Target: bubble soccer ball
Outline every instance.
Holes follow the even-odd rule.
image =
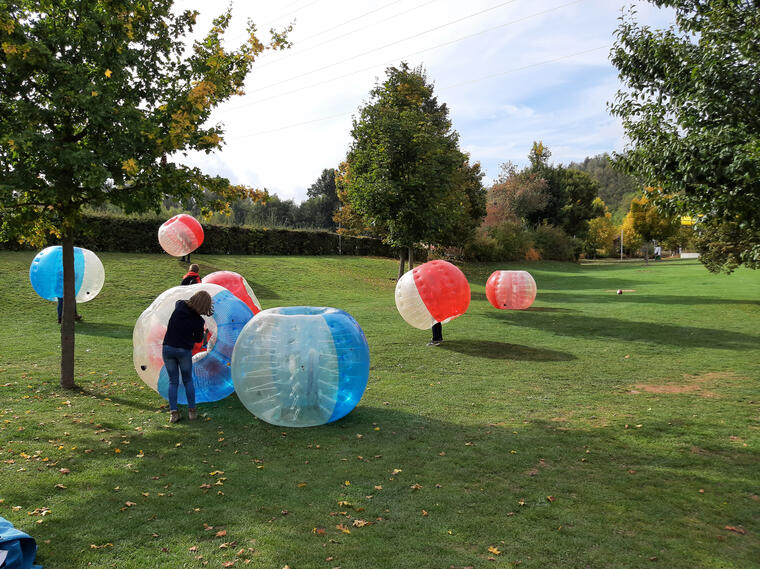
[[[537,290],[535,281],[528,271],[513,271],[504,270],[493,272],[486,283],[485,290],[488,301],[497,309],[525,309],[531,306],[535,299]]]
[[[448,262],[440,260],[433,260],[418,266],[404,274],[397,283],[395,291],[395,300],[398,311],[407,323],[419,329],[429,329],[437,322],[445,323],[465,313],[470,303],[470,288],[466,278],[460,269]]]
[[[204,233],[200,223],[192,216],[185,214],[180,214],[171,218],[162,224],[158,231],[158,239],[161,246],[167,254],[177,257],[182,257],[196,250],[203,243]]]
[[[348,313],[334,308],[298,306],[274,308],[261,311],[245,326],[235,346],[232,359],[232,375],[237,395],[248,410],[260,419],[274,425],[292,427],[304,427],[320,425],[338,420],[347,414],[357,405],[365,390],[369,374],[369,348],[362,329]]]
[[[225,398],[234,391],[231,375],[230,363],[234,346],[243,327],[253,316],[251,310],[228,290],[216,284],[201,284],[173,287],[157,297],[138,319],[133,332],[133,362],[138,375],[146,384],[168,400],[168,379],[162,356],[162,346],[168,323],[178,300],[186,300],[201,289],[207,291],[212,297],[214,312],[212,317],[203,317],[211,334],[207,349],[193,355],[193,376],[196,393],[196,403],[212,402]],[[178,393],[178,402],[186,405],[187,399],[181,378]]]
[[[47,300],[54,301],[63,297],[63,269],[62,246],[52,246],[44,249],[37,254],[31,263],[29,276],[32,287],[38,295]],[[92,251],[74,246],[75,298],[77,303],[82,303],[94,299],[103,287],[105,275],[103,266],[100,260]]]
[[[240,274],[230,271],[217,271],[205,276],[202,280],[203,283],[210,283],[222,286],[231,292],[251,309],[254,315],[261,311],[261,306],[253,291],[246,280]]]

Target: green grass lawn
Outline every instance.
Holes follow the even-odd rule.
[[[137,318],[159,293],[179,282],[185,267],[169,256],[101,253],[107,281],[99,297],[78,307],[85,320],[76,325],[76,392],[58,387],[60,333],[54,304],[38,298],[29,284],[28,271],[34,253],[1,252],[0,299],[5,311],[0,341],[0,514],[38,540],[38,561],[47,568],[108,567],[143,569],[147,567],[398,568],[751,568],[760,564],[760,272],[741,270],[730,276],[711,275],[696,261],[573,264],[465,265],[473,297],[468,313],[443,327],[444,344],[428,348],[429,332],[409,327],[398,314],[393,301],[397,261],[347,257],[253,257],[192,255],[202,271],[233,270],[245,276],[265,308],[292,305],[333,306],[350,312],[365,331],[371,352],[370,384],[359,406],[337,423],[306,429],[280,428],[256,420],[235,397],[199,407],[201,421],[168,425],[165,401],[141,382],[132,365],[132,329]],[[529,269],[539,288],[535,304],[527,311],[498,311],[487,302],[483,286],[493,269]]]

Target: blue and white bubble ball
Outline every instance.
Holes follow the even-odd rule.
[[[243,329],[236,343],[232,358],[232,375],[236,393],[246,408],[258,418],[273,425],[289,427],[305,427],[321,425],[338,420],[355,408],[365,391],[369,375],[370,358],[366,337],[356,320],[344,311],[327,307],[296,306],[273,308],[259,312]]]
[[[51,302],[63,297],[63,269],[62,246],[46,247],[35,256],[30,266],[29,276],[32,287],[39,296]],[[83,303],[93,299],[102,289],[105,278],[105,274],[103,265],[99,258],[90,250],[74,246],[75,299],[77,303]]]
[[[213,402],[226,398],[234,391],[230,363],[235,344],[241,331],[254,314],[247,305],[222,286],[204,283],[185,286],[179,286],[169,289],[158,296],[137,320],[133,333],[133,362],[138,375],[146,384],[168,400],[168,375],[165,369],[162,354],[163,343],[168,323],[178,300],[189,300],[197,291],[205,290],[211,295],[213,304],[213,316],[203,316],[211,335],[205,348],[193,355],[193,365],[192,369],[197,403]],[[178,391],[178,402],[184,405],[188,402],[181,379]]]

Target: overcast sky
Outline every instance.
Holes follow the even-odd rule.
[[[265,41],[268,29],[296,22],[290,36],[294,47],[284,52],[265,52],[255,63],[246,84],[246,95],[233,98],[215,112],[211,121],[225,124],[225,146],[214,154],[191,153],[188,159],[208,173],[223,175],[235,183],[266,189],[284,200],[304,201],[307,188],[316,181],[324,168],[336,167],[345,157],[351,142],[352,117],[367,100],[372,87],[385,79],[385,69],[405,61],[412,67],[422,64],[440,102],[446,103],[462,149],[482,165],[488,183],[499,174],[499,164],[510,161],[524,166],[533,141],[541,140],[552,152],[551,162],[564,164],[624,147],[623,133],[619,121],[608,115],[607,106],[618,88],[617,71],[608,60],[622,6],[637,5],[638,21],[659,28],[668,26],[673,16],[644,2],[622,2],[618,0],[313,0],[253,1],[233,0],[233,22],[227,36],[235,45],[243,40],[246,20],[253,19]],[[205,32],[224,4],[202,0],[180,0],[175,6],[200,11],[196,32]]]

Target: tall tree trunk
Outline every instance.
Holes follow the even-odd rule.
[[[406,249],[402,248],[399,253],[399,258],[400,262],[399,266],[398,279],[402,277],[405,272],[405,265]]]
[[[61,372],[60,383],[62,388],[69,389],[75,389],[74,376],[74,359],[75,335],[74,331],[76,307],[75,300],[75,284],[73,239],[73,227],[69,224],[64,222],[62,237],[63,287],[63,307],[61,329]]]
[[[411,245],[408,249],[409,269],[411,271],[414,267],[414,263],[413,248]]]

